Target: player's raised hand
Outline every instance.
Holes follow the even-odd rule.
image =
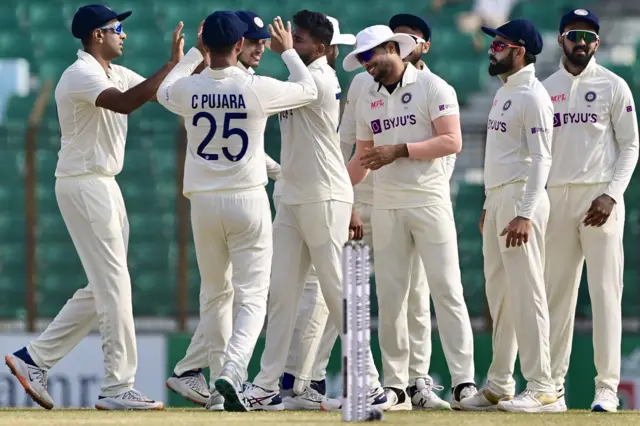
[[[269,30],[271,37],[270,49],[276,53],[281,54],[286,51],[293,48],[293,41],[291,28],[291,24],[288,20],[285,28],[282,20],[279,16],[274,19],[273,24],[269,24]]]
[[[177,25],[175,29],[172,34],[172,42],[171,57],[170,62],[177,63],[181,60],[184,55],[184,34],[182,34],[182,30],[184,26],[184,24],[181,20]]]
[[[204,22],[204,19],[200,24],[197,31],[197,41],[195,47],[205,56],[204,44],[202,38],[202,34]]]

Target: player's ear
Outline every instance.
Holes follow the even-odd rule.
[[[99,29],[95,29],[92,34],[92,38],[98,43],[103,43],[104,41],[104,35],[103,31]]]
[[[243,45],[245,40],[244,37],[237,42],[234,48],[234,50],[238,53],[240,53],[242,50]]]
[[[563,47],[563,37],[560,33],[557,38],[558,44],[561,47]]]
[[[427,54],[429,52],[430,48],[430,41],[427,41],[423,44],[422,49],[422,54]]]

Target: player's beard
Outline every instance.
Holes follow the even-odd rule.
[[[501,60],[497,61],[495,64],[491,63],[489,64],[488,71],[491,76],[496,76],[507,73],[513,69],[513,51],[511,53]],[[492,58],[496,59],[495,57]]]
[[[566,57],[569,62],[576,66],[581,67],[585,67],[589,62],[595,53],[595,49],[592,50],[588,45],[580,46],[574,46],[573,50],[569,50],[564,44],[563,46],[563,50]],[[581,51],[587,53],[584,55],[578,55],[577,53]]]

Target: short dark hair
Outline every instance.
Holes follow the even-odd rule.
[[[537,62],[536,61],[537,57],[531,53],[526,51],[524,57],[525,65],[533,64]]]
[[[324,13],[302,10],[296,13],[293,17],[294,24],[298,27],[309,31],[310,35],[316,42],[320,42],[326,46],[330,46],[333,35],[333,25]]]

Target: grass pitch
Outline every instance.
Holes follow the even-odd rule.
[[[156,412],[108,412],[92,410],[72,410],[62,409],[47,411],[40,409],[0,409],[0,425],[17,426],[66,426],[85,425],[108,426],[114,425],[141,426],[236,426],[244,425],[289,426],[297,425],[312,426],[329,426],[342,424],[339,413],[308,412],[248,413],[213,413],[195,409],[172,409]],[[386,413],[383,421],[385,425],[472,426],[486,426],[511,425],[516,426],[539,425],[552,426],[559,425],[576,426],[599,425],[640,425],[640,412],[596,413],[576,410],[565,413],[541,414],[472,413],[460,412],[431,412],[421,411]]]

